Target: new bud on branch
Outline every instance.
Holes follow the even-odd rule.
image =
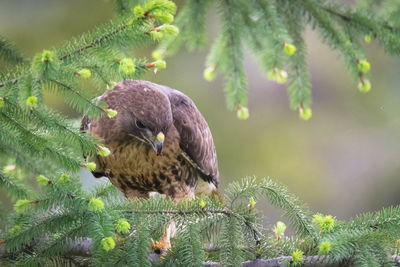
[[[111,152],[110,151],[107,147],[98,145],[97,147],[98,149],[97,154],[103,157],[108,157],[106,156],[110,155]]]
[[[31,204],[35,204],[36,202],[34,200],[20,199],[15,203],[13,207],[16,212],[18,213],[22,213],[26,211],[29,207]]]
[[[213,81],[215,78],[215,72],[216,68],[215,65],[211,65],[213,66],[207,67],[204,71],[203,76],[205,80],[209,81]]]
[[[366,60],[359,60],[358,63],[358,70],[363,73],[365,73],[369,72],[370,68],[370,63]]]
[[[294,54],[296,50],[296,46],[292,45],[293,44],[288,44],[284,43],[284,52],[288,55],[290,56]]]
[[[105,111],[107,114],[109,118],[115,118],[113,117],[117,116],[118,112],[116,110],[110,109],[106,109]]]
[[[276,225],[275,225],[273,230],[277,238],[277,240],[280,240],[282,236],[283,236],[286,229],[286,225],[283,222],[279,221],[278,221]]]
[[[114,249],[114,248],[116,244],[113,238],[111,237],[106,237],[101,240],[101,244],[104,250],[107,251]]]
[[[324,255],[328,254],[331,250],[331,243],[327,241],[323,242],[322,242],[319,247],[319,255]]]
[[[64,173],[60,175],[59,180],[63,182],[68,182],[69,180],[69,176],[66,174]]]
[[[301,265],[304,261],[305,260],[303,256],[304,254],[304,252],[298,249],[296,250],[292,253],[292,258],[291,263],[293,266],[297,266]]]
[[[304,120],[309,120],[312,116],[312,110],[309,108],[300,108],[299,111],[299,117]]]
[[[119,219],[115,225],[115,229],[117,233],[124,234],[128,234],[131,227],[131,226],[128,221],[124,218],[120,219]]]
[[[79,76],[83,78],[87,79],[91,77],[91,71],[89,69],[83,68],[85,69],[82,69],[75,73],[75,75]]]
[[[359,81],[358,86],[358,90],[363,93],[368,93],[371,89],[371,84],[369,80],[367,79],[363,79]]]
[[[37,177],[37,181],[39,185],[44,186],[48,185],[50,181],[48,178],[42,175],[40,175]]]
[[[244,107],[240,106],[237,110],[237,118],[241,120],[247,120],[249,117],[249,111],[247,107]]]
[[[281,70],[277,68],[273,68],[272,70],[268,72],[267,77],[268,79],[276,82],[280,84],[282,84],[286,82],[288,75],[286,71],[285,70]]]
[[[88,201],[89,209],[93,211],[94,212],[100,211],[104,209],[104,204],[102,200],[98,198],[93,198]]]
[[[123,74],[127,75],[131,74],[135,72],[135,65],[132,58],[124,58],[119,61],[119,72],[123,73]]]
[[[81,164],[81,166],[86,168],[90,171],[94,171],[96,168],[96,163],[94,162],[87,162],[89,163],[85,163]]]
[[[26,100],[26,105],[31,108],[36,108],[38,105],[38,101],[37,97],[33,96],[29,96]]]

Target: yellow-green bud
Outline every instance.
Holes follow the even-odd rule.
[[[207,203],[203,200],[202,201],[201,199],[200,204],[201,209],[204,209],[206,207]]]
[[[13,226],[10,230],[11,234],[15,234],[19,232],[21,230],[21,226],[20,225],[17,225]]]
[[[115,118],[113,117],[117,116],[118,112],[115,110],[111,109],[107,109],[105,110],[109,118]]]
[[[49,179],[46,177],[42,175],[40,175],[37,177],[37,181],[39,185],[44,186],[48,185],[49,183]]]
[[[7,174],[8,173],[10,173],[15,170],[16,166],[17,165],[8,165],[3,168],[3,172]]]
[[[157,41],[162,39],[163,37],[163,33],[159,31],[151,31],[150,33],[150,37],[151,36],[153,40]]]
[[[313,214],[313,218],[312,222],[317,225],[319,229],[323,232],[331,232],[333,229],[335,225],[335,219],[330,215],[325,216],[319,213],[314,215]]]
[[[69,176],[67,174],[63,173],[63,175],[62,173],[59,179],[60,181],[64,182],[68,182],[69,180]]]
[[[312,116],[312,110],[309,108],[301,108],[299,114],[300,118],[304,120],[309,120]]]
[[[371,89],[371,84],[369,80],[367,79],[365,79],[361,81],[358,84],[358,90],[363,93],[368,93]]]
[[[247,120],[249,117],[249,111],[247,107],[241,107],[237,110],[237,114],[236,114],[238,119],[243,120]]]
[[[26,199],[22,199],[20,200],[19,200],[15,203],[13,207],[16,212],[18,213],[22,213],[28,208],[31,203],[31,201]]]
[[[5,102],[3,97],[0,97],[0,108],[2,108],[4,106]]]
[[[158,50],[154,50],[152,53],[152,58],[156,60],[162,60],[164,56],[163,54],[163,50],[159,49]]]
[[[304,261],[305,259],[303,258],[304,252],[298,249],[296,250],[292,253],[292,262],[291,262],[293,266],[301,265]]]
[[[91,172],[95,171],[96,167],[96,163],[94,162],[88,162],[85,166],[88,170],[93,171]]]
[[[211,67],[207,67],[204,71],[203,75],[204,79],[208,81],[212,81],[214,80],[216,75],[215,74],[215,66],[209,66]]]
[[[273,230],[276,235],[279,240],[283,234],[284,236],[285,229],[286,231],[286,225],[282,222],[280,221],[279,220]]]
[[[168,24],[172,23],[174,20],[174,16],[172,14],[165,12],[159,11],[157,11],[152,13],[155,18],[163,23]]]
[[[166,67],[166,61],[162,60],[158,60],[154,62],[155,68],[160,69],[165,69]]]
[[[321,230],[325,232],[331,232],[333,229],[335,225],[335,219],[330,215],[328,215],[324,217],[321,227]]]
[[[331,250],[331,243],[326,241],[327,242],[322,242],[319,247],[319,254],[322,255],[328,254]]]
[[[276,79],[276,73],[275,69],[272,70],[267,73],[267,78],[272,81],[275,81]]]
[[[276,81],[278,83],[282,84],[286,82],[288,74],[287,73],[285,70],[282,70],[275,68],[274,69],[268,72],[267,77],[270,80]]]
[[[41,61],[44,63],[52,62],[53,61],[55,56],[54,52],[48,50],[44,50],[42,53],[42,56]]]
[[[92,198],[92,200],[91,198],[89,202],[88,206],[89,204],[89,209],[95,212],[100,211],[104,209],[104,204],[102,200],[98,198]]]
[[[177,10],[176,4],[172,1],[165,1],[164,4],[167,10],[170,14],[175,14],[176,12],[176,8]]]
[[[37,97],[33,96],[29,96],[26,100],[26,105],[31,108],[35,108],[37,107],[37,103],[38,103]]]
[[[319,224],[323,222],[324,216],[320,213],[315,214],[313,216],[312,223],[319,225]]]
[[[103,146],[98,146],[98,149],[97,154],[103,157],[108,157],[106,156],[110,155],[111,152],[110,151],[107,147]]]
[[[133,58],[124,58],[120,60],[119,65],[119,72],[121,72],[127,75],[131,74],[135,72],[135,65],[132,59]]]
[[[114,249],[114,248],[116,244],[113,238],[111,237],[106,237],[101,240],[101,244],[104,250],[107,251]]]
[[[296,50],[296,46],[292,44],[285,44],[284,47],[284,52],[288,55],[290,56],[294,54]]]
[[[168,35],[177,36],[179,33],[179,28],[173,25],[167,24],[163,24],[165,25],[160,26],[160,29],[163,34]]]
[[[282,84],[286,83],[286,82],[288,75],[286,71],[285,70],[281,70],[277,73],[276,82]]]
[[[127,220],[123,218],[121,219],[119,219],[115,225],[116,232],[122,234],[128,234],[131,227],[131,226]]]
[[[370,43],[372,40],[372,39],[371,35],[366,35],[364,36],[364,40],[366,43]]]
[[[77,72],[79,76],[86,79],[91,77],[91,71],[89,69],[83,68],[85,69],[82,69]]]
[[[256,199],[255,201],[254,197],[250,197],[249,200],[249,206],[248,204],[249,208],[254,208],[254,207],[256,204]]]
[[[358,62],[358,70],[363,73],[367,73],[370,69],[370,63],[366,60],[362,60]]]
[[[135,6],[133,10],[134,16],[134,17],[138,19],[143,18],[145,13],[144,12],[143,8],[140,6],[136,6],[136,8]]]

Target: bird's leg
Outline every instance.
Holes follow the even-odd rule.
[[[164,231],[163,237],[162,237],[160,241],[158,241],[154,242],[152,239],[152,246],[155,251],[160,251],[161,255],[165,256],[167,252],[171,247],[171,245],[170,238],[175,236],[177,231],[175,222],[172,220],[169,224]],[[195,196],[194,191],[186,188],[184,188],[184,190],[175,191],[172,197],[172,198],[176,204],[177,203],[184,200],[193,200]],[[165,197],[169,197],[168,195]]]
[[[171,236],[174,236],[176,231],[176,227],[175,222],[172,221],[166,228],[164,231],[163,237],[158,241],[151,240],[153,250],[154,250],[158,252],[159,251],[162,256],[165,256],[167,252],[171,247],[171,243],[170,240]]]

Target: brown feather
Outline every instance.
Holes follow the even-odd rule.
[[[103,117],[97,120],[90,120],[84,116],[82,123],[82,129],[88,129],[92,135],[104,140],[104,145],[110,149],[111,153],[108,157],[102,157],[96,156],[96,162],[99,166],[97,172],[102,173],[128,197],[147,197],[149,192],[155,191],[171,197],[176,200],[184,198],[193,198],[198,176],[218,186],[218,164],[212,136],[207,123],[190,98],[175,90],[146,81],[124,81],[102,95],[101,100],[107,103],[109,107],[118,111],[118,115],[113,118]],[[162,154],[157,156],[149,143],[144,143],[134,122],[139,119],[149,129],[154,133],[164,132],[165,138]]]

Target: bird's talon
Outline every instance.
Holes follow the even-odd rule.
[[[151,239],[151,247],[154,252],[161,255],[161,256],[165,256],[170,248],[171,248],[171,244],[169,240],[165,237],[159,241],[153,241],[155,240]]]

